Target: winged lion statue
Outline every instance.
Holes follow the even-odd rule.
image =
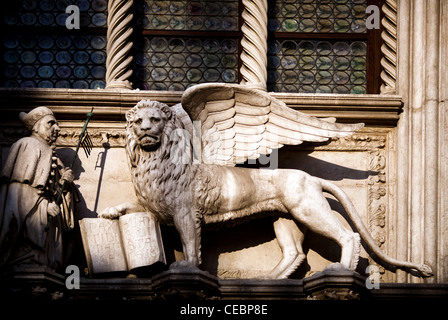
[[[359,259],[361,237],[377,257],[389,265],[409,271],[416,271],[422,276],[432,276],[431,268],[426,265],[397,260],[384,254],[372,238],[350,199],[340,188],[330,182],[310,175],[302,171],[287,169],[261,170],[234,166],[249,159],[256,159],[286,145],[298,145],[305,141],[322,142],[334,137],[345,137],[362,128],[363,124],[340,124],[331,118],[319,119],[289,108],[281,101],[262,91],[243,85],[214,83],[197,85],[186,90],[182,97],[181,104],[172,107],[156,101],[143,100],[126,113],[126,150],[138,203],[126,203],[104,209],[98,217],[113,219],[130,212],[147,211],[153,213],[160,223],[174,225],[179,233],[185,258],[190,265],[199,266],[201,262],[201,231],[204,224],[225,223],[268,212],[274,216],[274,231],[283,254],[281,261],[266,277],[271,278],[286,278],[306,259],[301,246],[305,235],[298,225],[336,242],[341,248],[340,262],[332,267],[355,270]],[[357,231],[353,232],[343,225],[331,208],[324,195],[324,191],[333,194],[346,210]],[[190,139],[183,138],[179,132],[187,132]]]

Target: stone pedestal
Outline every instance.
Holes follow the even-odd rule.
[[[65,282],[65,277],[46,267],[21,267],[13,270],[1,276],[0,281],[0,296],[2,299],[13,300],[19,299],[30,300],[58,300],[64,298]]]
[[[419,301],[423,299],[430,301],[445,301],[448,297],[448,284],[411,284],[381,283],[378,289],[369,290],[366,286],[366,278],[355,272],[348,270],[325,270],[302,280],[287,279],[281,280],[257,279],[220,279],[196,268],[185,266],[180,267],[175,265],[168,270],[150,278],[92,278],[80,277],[80,288],[68,290],[65,285],[65,276],[42,267],[21,269],[0,278],[0,299],[17,302],[40,301],[92,302],[93,307],[97,301],[112,301],[116,302],[133,301],[153,301],[155,306],[159,306],[161,301],[175,301],[183,303],[194,300],[253,300],[359,300],[382,301]]]
[[[152,278],[153,284],[153,289],[158,298],[166,300],[177,300],[186,299],[190,300],[205,299],[213,299],[220,295],[219,284],[219,278],[199,269],[194,267],[178,267],[178,263],[174,263],[169,270],[162,273]]]
[[[304,279],[304,289],[307,294],[307,299],[312,300],[359,300],[368,298],[370,293],[366,286],[366,278],[355,272],[348,270],[331,270],[327,269]]]

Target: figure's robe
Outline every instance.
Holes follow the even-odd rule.
[[[61,214],[51,221],[48,232],[44,232],[48,221],[47,207],[49,203],[56,200],[60,185],[61,170],[63,166],[53,150],[49,145],[37,138],[31,136],[19,140],[11,148],[6,162],[1,174],[0,201],[0,267],[22,265],[47,266],[55,270],[61,266],[63,257],[62,238],[62,230],[73,228],[73,201],[71,201],[71,192],[65,192],[61,206]]]

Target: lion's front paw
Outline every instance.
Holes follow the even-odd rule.
[[[431,267],[425,264],[421,264],[418,269],[422,276],[423,277],[429,277],[433,276],[433,272]]]
[[[109,207],[105,209],[97,216],[100,218],[112,219],[116,219],[120,217],[121,215],[121,214],[117,209],[116,207]]]

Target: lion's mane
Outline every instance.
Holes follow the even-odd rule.
[[[173,144],[177,141],[172,141],[171,136],[173,131],[177,128],[183,128],[182,124],[175,116],[167,105],[156,101],[142,100],[133,108],[126,113],[127,126],[126,127],[126,150],[131,171],[133,183],[137,197],[141,205],[147,209],[154,212],[161,220],[170,219],[162,214],[169,211],[171,205],[183,190],[187,189],[194,173],[189,164],[173,163],[170,158],[170,154]],[[160,111],[160,114],[165,122],[164,130],[162,134],[160,146],[156,150],[149,152],[142,150],[139,145],[133,129],[135,115],[142,108],[154,108]]]
[[[184,129],[185,127],[181,119],[165,104],[156,101],[142,100],[133,108],[126,113],[126,150],[134,187],[139,203],[148,210],[153,212],[160,222],[171,224],[171,217],[166,215],[176,204],[182,193],[191,191],[191,206],[195,208],[197,224],[201,223],[203,215],[215,214],[219,205],[220,188],[219,183],[219,167],[212,165],[195,165],[190,162],[173,161],[172,153],[179,152],[180,148],[175,145],[180,142],[172,137],[175,129]],[[133,129],[135,115],[142,108],[153,108],[158,109],[165,123],[160,145],[156,150],[149,152],[142,150],[139,145]]]

